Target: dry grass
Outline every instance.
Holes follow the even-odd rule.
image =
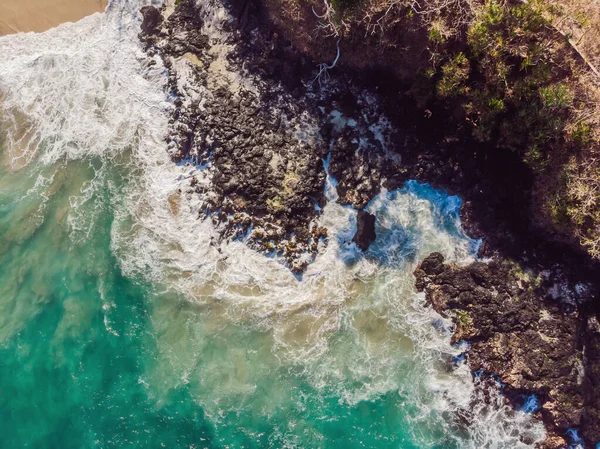
[[[576,82],[577,89],[576,108],[567,130],[572,138],[580,144],[579,151],[572,155],[565,168],[567,182],[565,191],[567,212],[573,232],[580,242],[593,257],[600,258],[600,85],[596,73],[589,70],[581,73]]]
[[[552,11],[554,15],[552,22],[554,26],[568,41],[573,50],[581,57],[583,64],[574,74],[573,86],[576,95],[573,112],[565,130],[571,141],[578,147],[564,167],[566,183],[563,200],[566,206],[566,213],[569,220],[567,226],[592,257],[600,258],[600,2],[587,0],[565,0],[559,4],[554,4]]]
[[[556,11],[553,22],[556,28],[564,35],[590,66],[600,79],[600,2],[592,0],[564,0],[559,3],[557,1],[553,6]]]

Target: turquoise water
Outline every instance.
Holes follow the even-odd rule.
[[[110,247],[111,214],[100,214],[85,241],[76,243],[69,236],[66,212],[69,208],[69,196],[78,191],[89,170],[85,163],[52,166],[55,177],[39,196],[30,191],[36,177],[3,171],[0,193],[0,233],[2,237],[0,287],[1,308],[0,427],[4,447],[69,448],[99,447],[283,447],[298,443],[305,447],[331,447],[342,443],[347,447],[416,447],[408,419],[418,411],[403,407],[402,399],[395,390],[370,401],[346,404],[332,388],[317,392],[299,369],[278,365],[270,352],[271,338],[254,329],[234,324],[220,326],[217,333],[206,321],[209,312],[175,294],[156,294],[152,285],[124,278]],[[176,351],[178,357],[192,357],[189,381],[181,382],[179,367],[162,361],[163,351]],[[216,397],[224,402],[217,416],[207,417],[201,403],[204,397]],[[420,431],[444,439],[425,423],[416,423]],[[100,197],[108,194],[102,187],[96,194]],[[331,339],[343,338],[343,330]],[[445,443],[436,447],[454,447]]]
[[[519,441],[522,435],[543,438],[541,426],[525,414],[508,411],[499,395],[487,406],[480,399],[467,366],[448,362],[463,350],[450,345],[451,324],[425,306],[423,297],[415,292],[412,273],[418,261],[435,249],[460,264],[471,260],[477,244],[462,233],[458,217],[459,199],[414,182],[395,192],[382,192],[368,207],[377,214],[377,240],[365,256],[349,242],[354,231],[356,211],[336,205],[333,184],[320,223],[329,228],[331,239],[300,281],[276,260],[257,254],[238,241],[213,244],[218,234],[210,220],[198,220],[202,199],[185,191],[191,175],[209,183],[208,171],[171,164],[164,147],[168,110],[161,67],[149,68],[136,42],[138,2],[113,2],[112,11],[44,34],[0,38],[0,53],[13,55],[9,61],[0,61],[0,441],[1,448],[474,448],[528,447]]]

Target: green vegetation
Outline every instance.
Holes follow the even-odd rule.
[[[576,124],[574,129],[571,135],[571,140],[577,144],[584,146],[592,143],[593,138],[592,133],[592,129],[589,123],[580,123],[582,122]]]
[[[414,46],[420,45],[429,55],[425,64],[414,70],[411,93],[420,107],[452,110],[463,107],[466,127],[474,139],[498,149],[517,153],[532,170],[536,185],[534,199],[542,223],[570,239],[576,238],[595,258],[600,256],[600,75],[589,61],[600,61],[600,47],[593,44],[598,40],[586,38],[587,31],[600,31],[600,10],[587,11],[588,4],[572,0],[559,4],[545,0],[455,0],[424,0],[418,4],[410,0],[334,0],[330,5],[335,11],[337,32],[354,40],[377,33],[379,45],[407,49],[397,44],[399,32]],[[573,24],[567,29],[565,23]]]
[[[466,56],[461,52],[460,52],[442,66],[442,76],[437,85],[437,93],[442,97],[446,97],[464,95],[468,93],[467,82],[470,71],[470,63]]]
[[[530,269],[524,269],[518,262],[511,260],[506,260],[504,263],[509,269],[511,273],[517,281],[519,281],[521,288],[525,287],[529,290],[533,291],[540,286],[542,281],[542,277],[540,273],[535,273]],[[515,300],[518,298],[514,298]]]
[[[469,335],[473,330],[474,325],[472,319],[470,315],[467,311],[463,310],[456,310],[455,313],[454,320],[456,324],[457,329],[457,333],[463,336]]]

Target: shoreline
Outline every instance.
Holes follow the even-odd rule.
[[[54,0],[47,2],[40,0],[23,0],[19,2],[0,3],[0,36],[24,32],[42,32],[68,22],[74,22],[97,12],[104,12],[109,0]]]

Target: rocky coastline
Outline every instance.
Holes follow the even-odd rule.
[[[494,260],[488,263],[476,262],[466,267],[461,267],[445,264],[442,254],[434,253],[425,259],[415,272],[417,289],[425,292],[427,303],[442,315],[451,317],[455,324],[453,343],[467,341],[470,345],[467,357],[471,370],[479,375],[498,376],[507,397],[517,408],[523,408],[527,399],[535,397],[535,405],[529,404],[530,412],[538,414],[547,425],[550,434],[542,448],[559,448],[568,445],[564,437],[570,429],[578,429],[589,448],[600,439],[600,391],[597,384],[600,361],[597,357],[600,324],[595,316],[587,316],[568,304],[543,297],[544,291],[540,286],[543,281],[542,275],[534,279],[532,272],[524,272],[516,265]]]
[[[451,129],[443,111],[422,110],[410,97],[397,73],[383,67],[337,67],[314,60],[302,49],[295,48],[261,1],[237,0],[222,6],[215,1],[206,9],[189,0],[181,0],[172,6],[144,8],[141,41],[149,54],[158,53],[169,71],[169,87],[173,110],[168,146],[172,161],[202,168],[210,165],[211,189],[191,178],[188,192],[202,194],[207,198],[202,218],[213,220],[224,239],[243,239],[255,250],[278,257],[299,277],[315,256],[320,245],[327,244],[327,230],[316,225],[325,198],[326,175],[337,179],[337,202],[357,208],[361,217],[355,242],[364,251],[373,239],[371,218],[362,210],[382,188],[395,189],[411,178],[429,183],[464,198],[461,216],[464,228],[472,237],[485,239],[479,254],[491,260],[462,267],[446,265],[438,253],[427,257],[415,272],[417,289],[424,292],[429,305],[455,322],[454,342],[469,341],[467,362],[474,373],[499,377],[508,399],[517,409],[533,394],[540,403],[535,412],[550,431],[542,448],[567,447],[569,429],[577,429],[589,448],[600,441],[600,307],[598,274],[600,267],[585,254],[530,222],[532,180],[528,168],[516,157],[506,157],[465,138],[460,129]]]
[[[329,174],[336,179],[340,203],[362,209],[386,182],[400,173],[400,158],[389,157],[393,131],[375,93],[367,91],[347,77],[328,81],[327,89],[321,89],[320,80],[315,80],[314,66],[273,31],[262,30],[255,15],[233,9],[229,14],[242,18],[226,25],[226,33],[207,23],[218,19],[203,11],[192,2],[182,1],[170,12],[150,6],[143,9],[144,20],[140,37],[149,53],[158,52],[169,72],[169,88],[174,107],[168,149],[174,162],[191,164],[199,167],[211,163],[211,189],[205,212],[222,229],[222,238],[246,238],[250,246],[265,253],[278,255],[293,272],[301,274],[315,256],[319,242],[326,242],[326,230],[316,225],[316,219],[326,200],[324,193],[327,163]],[[199,193],[205,193],[192,179],[190,187]]]

